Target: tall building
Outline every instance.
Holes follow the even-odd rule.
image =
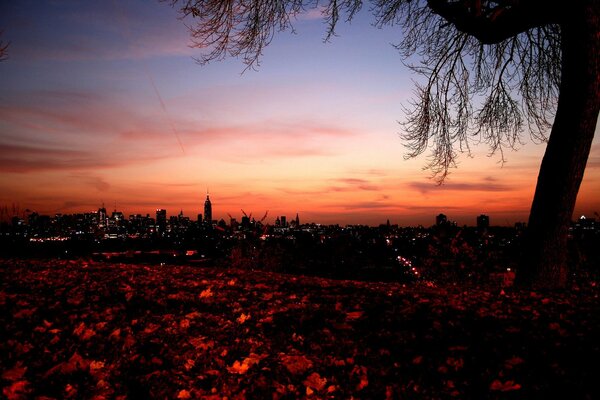
[[[443,225],[447,223],[448,222],[447,217],[447,216],[443,214],[440,214],[436,216],[436,225]]]
[[[241,219],[241,225],[243,229],[249,229],[250,227],[250,220],[249,216],[245,215],[243,215]]]
[[[157,209],[156,212],[156,225],[157,231],[161,234],[165,232],[167,223],[166,210],[164,209]]]
[[[206,199],[204,203],[204,219],[205,223],[210,224],[212,223],[212,205],[208,195],[207,193]]]
[[[98,218],[98,223],[99,227],[105,227],[107,223],[107,215],[106,208],[103,207],[98,209],[98,214],[97,212]]]
[[[478,229],[485,229],[489,228],[489,216],[482,214],[478,216],[476,220]]]

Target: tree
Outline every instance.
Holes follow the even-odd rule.
[[[518,279],[523,285],[536,284],[546,287],[564,287],[567,283],[567,235],[577,195],[590,151],[600,107],[600,0],[579,0],[571,2],[551,0],[375,0],[369,6],[377,25],[400,25],[404,30],[404,39],[396,46],[405,59],[417,53],[423,57],[420,63],[408,66],[424,77],[424,83],[417,86],[415,100],[408,105],[402,133],[412,158],[431,148],[432,154],[427,166],[441,183],[460,153],[469,153],[473,143],[483,141],[504,160],[504,151],[517,145],[526,130],[534,140],[547,143],[534,196]],[[176,0],[183,16],[196,20],[190,29],[194,44],[205,51],[197,61],[204,63],[230,56],[241,57],[248,68],[256,66],[263,51],[277,32],[293,28],[292,23],[296,17],[310,8],[320,8],[328,26],[326,38],[332,37],[341,15],[350,21],[363,6],[362,0],[330,0],[322,7],[318,1],[299,0],[257,1],[231,0]]]

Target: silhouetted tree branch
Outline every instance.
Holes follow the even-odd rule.
[[[8,49],[9,43],[4,43],[4,41],[0,40],[0,61],[3,61],[7,59],[8,57]],[[0,36],[2,35],[2,31],[0,31]]]

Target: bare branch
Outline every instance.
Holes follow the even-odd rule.
[[[9,43],[4,43],[4,41],[0,40],[0,61],[4,61],[4,60],[8,59],[8,51]],[[1,30],[0,32],[0,36],[1,36],[3,32]]]

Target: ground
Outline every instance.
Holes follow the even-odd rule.
[[[600,307],[598,287],[592,282],[562,293],[544,293],[503,289],[499,286],[478,287],[424,282],[410,284],[345,281],[216,267],[131,265],[74,261],[1,260],[0,265],[1,391],[6,398],[60,398],[229,398],[383,398],[600,398],[598,379],[600,375]]]

